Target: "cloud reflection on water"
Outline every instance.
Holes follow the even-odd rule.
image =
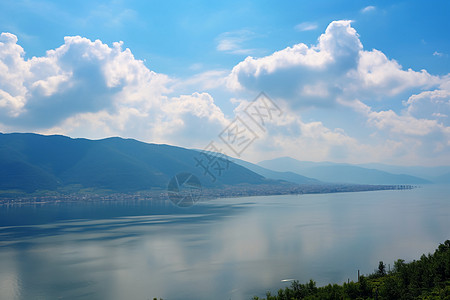
[[[371,272],[380,260],[390,263],[397,258],[413,259],[424,252],[431,251],[448,236],[450,205],[446,199],[448,189],[439,190],[424,198],[431,190],[425,188],[411,191],[390,191],[294,196],[280,196],[222,199],[200,204],[188,210],[175,211],[171,208],[157,208],[143,204],[109,206],[105,204],[85,208],[91,217],[82,219],[83,211],[75,208],[72,217],[67,211],[71,206],[62,208],[66,213],[66,218],[48,217],[46,222],[28,220],[26,225],[8,224],[8,220],[3,220],[0,229],[0,287],[8,299],[30,299],[40,295],[44,298],[141,299],[160,297],[167,299],[210,299],[212,294],[219,299],[249,299],[251,295],[264,293],[267,288],[277,288],[289,285],[281,279],[292,278],[304,281],[314,278],[320,284],[344,281],[348,278],[355,279],[358,268],[363,273]],[[30,211],[19,209],[14,213],[26,213],[29,218],[40,212],[49,214],[59,211],[40,207]]]

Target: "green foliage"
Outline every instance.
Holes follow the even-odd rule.
[[[386,267],[384,263],[382,262],[384,261],[380,261],[379,263],[378,270],[377,272],[379,276],[383,276],[386,275]]]
[[[331,300],[346,299],[363,299],[396,300],[421,299],[425,300],[438,299],[443,299],[450,300],[450,240],[447,240],[437,248],[434,254],[422,255],[420,259],[408,263],[400,259],[395,262],[393,270],[387,273],[385,264],[380,260],[378,268],[374,273],[367,276],[360,276],[359,282],[351,282],[340,285],[334,284],[321,287],[316,287],[316,283],[311,279],[308,283],[302,284],[297,281],[292,282],[291,287],[279,290],[276,296],[267,291],[266,298],[253,297],[253,300],[274,300],[327,299]]]

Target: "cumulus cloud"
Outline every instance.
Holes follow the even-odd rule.
[[[370,100],[380,96],[394,96],[410,89],[427,88],[438,85],[441,81],[440,77],[430,75],[425,69],[418,72],[411,69],[405,70],[394,60],[389,59],[379,50],[364,51],[357,32],[351,25],[351,21],[334,21],[327,28],[324,34],[320,36],[316,45],[309,47],[302,43],[295,45],[261,58],[249,57],[234,67],[228,79],[228,86],[234,90],[244,89],[256,91],[264,90],[275,97],[280,97],[290,100],[293,107],[318,106],[333,106],[339,97],[348,98],[360,98]]]
[[[95,112],[103,110],[111,110],[122,103],[129,103],[146,101],[149,106],[155,96],[167,91],[166,85],[169,80],[165,75],[157,74],[147,69],[140,60],[135,60],[129,49],[121,50],[121,43],[114,43],[112,48],[98,40],[94,42],[78,36],[64,38],[65,44],[56,49],[48,51],[44,57],[34,57],[28,60],[24,60],[24,51],[17,43],[17,38],[10,34],[1,34],[4,40],[0,54],[0,61],[7,77],[2,79],[1,91],[15,101],[8,101],[9,105],[4,105],[2,122],[18,123],[38,127],[49,127],[74,114],[86,112]],[[149,93],[145,99],[141,96],[142,88]],[[10,87],[11,84],[15,84],[14,88]],[[9,52],[3,49],[10,49]]]
[[[173,144],[200,148],[204,146],[213,138],[228,124],[228,120],[214,102],[212,97],[206,93],[194,93],[190,95],[182,95],[178,97],[162,97],[157,108],[147,110],[131,106],[122,106],[111,112],[105,111],[84,113],[75,115],[57,126],[47,129],[45,133],[61,133],[73,136],[85,136],[87,132],[94,137],[101,137],[115,135],[135,138],[152,142]]]
[[[449,114],[450,116],[450,90],[440,89],[436,89],[438,90],[426,91],[413,95],[403,104],[407,107],[407,114],[416,118],[436,120],[438,122],[446,126],[450,126],[448,119]]]
[[[28,75],[26,63],[22,58],[24,54],[23,48],[16,44],[18,39],[15,35],[8,33],[2,33],[0,36],[0,53],[1,57],[0,66],[0,106],[6,116],[17,116],[23,108],[26,102],[26,98],[25,97],[27,90],[23,83],[23,78]]]
[[[450,164],[450,128],[435,120],[425,119],[419,119],[407,114],[398,114],[390,110],[387,111],[371,112],[368,117],[368,122],[381,131],[376,134],[383,136],[383,132],[387,133],[387,140],[395,140],[398,144],[397,148],[401,150],[399,157],[391,156],[391,158],[397,158],[396,163],[409,164],[417,164],[446,165]]]
[[[447,82],[443,82],[438,89],[426,91],[411,95],[408,99],[402,103],[405,108],[399,112],[394,112],[393,110],[379,111],[375,111],[370,107],[360,101],[354,101],[349,104],[352,108],[368,117],[368,123],[381,130],[385,130],[392,134],[401,135],[412,137],[439,136],[446,140],[450,140],[450,129],[448,119],[450,112],[450,93]]]
[[[337,21],[331,23],[320,37],[317,45],[309,47],[301,43],[261,58],[249,57],[234,67],[228,79],[228,86],[234,90],[247,89],[256,91],[263,90],[274,96],[289,99],[294,106],[311,105],[328,105],[345,82],[346,73],[350,70],[355,69],[359,58],[359,52],[362,47],[356,32],[350,25],[351,21]],[[320,86],[320,91],[314,91]]]
[[[181,142],[184,145],[192,144],[194,140],[196,145],[206,146],[205,141],[205,136],[210,139],[215,137],[219,133],[228,125],[229,121],[225,116],[222,111],[214,102],[213,98],[207,93],[196,93],[190,95],[183,95],[179,97],[175,97],[171,98],[163,105],[162,110],[164,112],[163,117],[160,121],[162,131],[160,133],[159,139],[163,140],[166,135],[171,138],[166,140]]]
[[[330,129],[326,127],[321,121],[305,122],[298,120],[292,124],[290,129],[298,130],[298,134],[292,136],[280,135],[280,134],[269,138],[273,138],[276,144],[280,146],[284,144],[289,145],[286,150],[288,151],[288,156],[298,156],[300,152],[302,156],[308,158],[308,160],[323,161],[329,159],[336,161],[341,161],[358,160],[357,156],[354,156],[360,147],[359,142],[355,139],[346,134],[344,130],[340,128]]]
[[[418,72],[411,69],[403,70],[401,65],[394,60],[388,59],[385,54],[377,50],[370,51],[361,51],[358,66],[355,74],[350,74],[350,79],[354,75],[355,83],[359,85],[353,89],[359,91],[361,95],[373,96],[374,94],[383,95],[388,95],[393,96],[409,89],[428,88],[438,85],[442,80],[437,76],[432,76],[425,69]]]
[[[395,158],[394,162],[406,164],[413,161],[430,163],[437,158],[441,163],[450,163],[450,127],[448,127],[450,81],[447,76],[432,75],[425,70],[418,71],[404,68],[396,61],[387,57],[384,53],[378,50],[365,50],[351,21],[333,21],[319,38],[316,45],[308,46],[301,43],[260,58],[249,57],[234,67],[227,80],[228,87],[237,91],[264,91],[276,99],[281,99],[293,112],[302,113],[304,108],[313,107],[319,110],[341,107],[349,107],[363,118],[360,126],[365,128],[367,139],[352,139],[344,130],[328,129],[321,123],[303,123],[298,126],[296,144],[301,141],[317,146],[315,154],[309,153],[313,159],[320,155],[323,160],[332,153],[344,153],[351,155],[353,162],[363,152],[374,160],[385,160],[381,156]],[[305,128],[321,128],[322,131],[316,131],[316,141],[308,141],[302,133],[306,133]],[[329,150],[328,155],[317,149],[330,149],[329,145],[337,143],[328,137],[336,137],[336,141],[341,139],[347,147],[335,146],[336,152]],[[332,117],[345,123],[348,118],[362,118],[340,110],[342,115]],[[381,102],[385,110],[378,110],[371,107],[374,101]],[[287,144],[292,144],[292,135],[286,134],[285,138],[278,137]],[[318,140],[324,140],[323,136],[328,136],[327,142],[319,147]]]
[[[114,43],[111,47],[98,40],[94,41],[77,36],[65,38],[63,45],[56,49],[47,51],[46,55],[25,60],[23,48],[17,44],[17,37],[9,33],[3,33],[0,37],[0,115],[3,128],[15,128],[21,130],[95,137],[102,137],[110,135],[121,135],[155,141],[174,142],[174,137],[184,130],[200,128],[197,123],[209,124],[213,129],[215,125],[223,126],[226,118],[208,93],[197,93],[168,97],[175,80],[163,74],[156,73],[148,69],[141,60],[136,60],[129,49],[122,49],[122,43]],[[204,134],[198,137],[205,138]]]
[[[380,129],[388,130],[393,133],[415,136],[424,136],[429,134],[435,131],[442,129],[442,125],[438,124],[437,120],[419,119],[415,118],[409,115],[399,115],[391,110],[386,111],[374,112],[373,111],[369,113],[368,118],[369,123]]]
[[[370,137],[370,143],[366,145],[366,151],[375,159],[377,154],[374,150],[380,148],[380,145],[391,145],[392,149],[385,148],[383,152],[377,153],[385,157],[377,157],[381,161],[387,161],[398,164],[428,164],[432,165],[441,164],[450,164],[450,128],[445,124],[447,118],[444,114],[438,113],[432,107],[417,115],[417,103],[425,107],[435,99],[430,99],[437,94],[439,99],[444,93],[431,93],[425,92],[420,94],[411,96],[408,101],[402,103],[407,107],[400,112],[396,112],[391,109],[377,111],[358,100],[340,103],[351,108],[358,113],[366,117],[367,125],[374,130]]]
[[[363,162],[374,161],[405,164],[450,164],[450,129],[448,119],[450,112],[450,77],[433,75],[424,70],[414,70],[405,68],[378,49],[365,50],[350,20],[331,22],[315,45],[296,44],[261,58],[248,57],[230,70],[208,70],[188,78],[178,79],[151,71],[119,42],[109,45],[77,36],[65,38],[63,45],[47,52],[44,56],[25,59],[25,53],[14,34],[6,33],[0,34],[0,130],[55,133],[94,138],[116,135],[154,142],[161,142],[189,147],[202,148],[228,125],[232,118],[226,117],[209,92],[218,90],[222,98],[230,97],[236,115],[241,114],[253,97],[264,91],[274,100],[284,113],[282,118],[267,123],[267,130],[258,132],[258,139],[244,152],[244,157],[253,161],[279,156],[290,156],[306,160],[331,160],[345,162]],[[217,39],[219,51],[244,54],[246,40],[252,38],[252,33],[236,32],[222,35]],[[320,112],[317,116],[312,113],[303,119],[306,112]]]
[[[351,136],[342,128],[330,128],[320,121],[306,121],[293,112],[286,112],[282,118],[284,122],[279,122],[268,130],[269,134],[261,135],[255,142],[244,154],[244,158],[255,161],[267,159],[269,157],[276,157],[287,156],[308,161],[328,161],[352,163],[367,163],[369,158],[372,161],[379,161],[399,163],[403,163],[407,162],[405,145],[400,141],[388,138],[383,140],[383,142],[371,143]]]

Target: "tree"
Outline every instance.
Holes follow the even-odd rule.
[[[379,264],[377,273],[379,276],[383,276],[386,275],[386,265],[382,262],[384,261],[380,261]]]
[[[365,298],[367,298],[370,294],[371,290],[368,284],[368,282],[365,276],[361,275],[360,277],[359,286],[359,294]]]
[[[319,299],[328,300],[355,299],[387,300],[432,299],[441,299],[450,300],[450,240],[446,240],[444,244],[441,244],[434,254],[422,255],[420,259],[408,263],[400,259],[395,262],[392,272],[386,273],[386,266],[381,260],[378,267],[373,273],[367,276],[360,275],[359,282],[349,282],[342,285],[334,284],[321,287],[317,287],[315,282],[311,280],[303,285],[297,281],[292,282],[291,287],[279,290],[277,295],[266,294],[266,299],[255,297],[252,300],[315,300]]]

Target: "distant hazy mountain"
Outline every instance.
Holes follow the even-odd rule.
[[[252,163],[237,159],[231,159],[236,163],[248,169],[269,179],[282,180],[288,181],[293,183],[302,184],[320,184],[321,182],[316,179],[303,176],[293,172],[280,172],[271,170]]]
[[[423,178],[434,182],[437,178],[445,175],[450,173],[450,166],[422,167],[424,166],[400,166],[380,164],[373,163],[371,164],[362,164],[357,166],[375,169],[395,174],[406,174]]]
[[[435,178],[434,181],[435,182],[441,184],[450,184],[450,172],[445,174],[444,174]]]
[[[405,174],[395,174],[375,169],[366,168],[354,165],[333,163],[329,162],[322,162],[318,163],[314,162],[306,162],[300,161],[287,157],[277,158],[277,159],[263,161],[257,164],[259,165],[277,171],[288,171],[293,172],[325,182],[334,183],[370,184],[420,184],[431,183],[428,180],[418,177]]]
[[[199,152],[178,147],[145,143],[130,139],[110,138],[100,140],[74,139],[63,136],[48,136],[18,133],[12,134],[0,134],[0,190],[20,190],[30,192],[38,190],[51,190],[70,185],[77,185],[88,188],[104,189],[122,192],[145,190],[156,188],[166,188],[171,177],[181,172],[190,172],[197,176],[205,187],[219,187],[225,185],[248,184],[261,184],[270,183],[264,177],[237,164],[230,163],[228,169],[223,171],[221,176],[217,176],[217,181],[213,182],[211,177],[204,175],[204,170],[196,165],[195,157],[199,157]],[[214,171],[212,166],[210,170]]]

